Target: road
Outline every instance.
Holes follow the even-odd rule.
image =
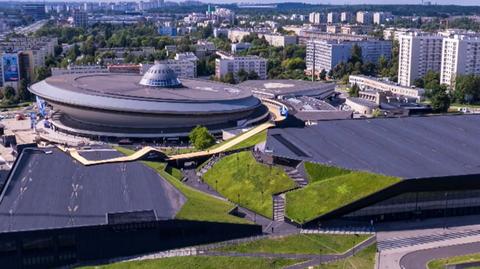
[[[480,242],[471,243],[444,247],[443,247],[412,252],[404,256],[400,260],[400,264],[401,268],[416,269],[425,269],[428,262],[432,260],[464,255],[480,252]]]

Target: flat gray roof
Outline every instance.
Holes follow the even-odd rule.
[[[28,150],[23,152],[18,161],[18,166],[9,179],[4,196],[0,203],[0,232],[22,231],[107,224],[107,213],[115,213],[136,212],[154,210],[157,219],[172,219],[186,200],[181,193],[161,177],[153,170],[138,162],[110,164],[94,166],[83,166],[66,154],[57,149],[47,149],[52,150],[53,154],[46,154],[38,150]],[[114,151],[82,152],[89,159],[109,158],[121,155]]]
[[[283,157],[314,162],[356,170],[366,171],[408,179],[473,174],[480,174],[480,115],[447,115],[443,116],[391,118],[344,120],[322,121],[315,126],[300,128],[269,129],[266,149],[271,150],[273,155]]]
[[[232,100],[244,98],[250,96],[251,92],[247,89],[243,89],[232,85],[212,81],[196,79],[181,79],[183,87],[177,88],[147,87],[139,84],[142,76],[134,74],[104,73],[100,74],[71,74],[49,77],[44,81],[49,85],[69,91],[86,94],[97,95],[121,98],[129,98],[169,100],[173,101],[178,100],[182,101],[191,100],[198,102],[205,101]]]
[[[335,88],[335,83],[316,82],[300,80],[276,79],[278,80],[248,80],[243,82],[239,84],[240,87],[251,90],[250,91],[270,94],[275,96],[282,95],[286,95],[301,96],[301,95],[326,97],[332,94]]]

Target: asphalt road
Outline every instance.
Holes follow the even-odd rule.
[[[400,259],[400,264],[401,268],[410,269],[425,269],[428,262],[432,260],[464,255],[475,253],[480,253],[480,242],[476,242],[474,243],[470,243],[459,245],[445,247],[416,251],[408,254],[404,256]]]

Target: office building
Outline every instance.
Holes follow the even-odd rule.
[[[455,76],[462,74],[480,74],[480,36],[455,35],[454,37],[443,38],[441,67],[440,78],[440,82],[454,88],[455,84]]]
[[[414,85],[415,80],[419,78],[423,78],[428,71],[440,72],[442,56],[442,36],[429,34],[415,33],[411,33],[399,36],[399,62],[398,81],[400,85],[406,86],[410,86]]]

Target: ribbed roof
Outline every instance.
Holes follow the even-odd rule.
[[[172,88],[179,87],[182,85],[180,80],[177,77],[175,73],[168,65],[164,64],[155,64],[146,72],[140,81],[139,85],[154,87],[161,87]]]

